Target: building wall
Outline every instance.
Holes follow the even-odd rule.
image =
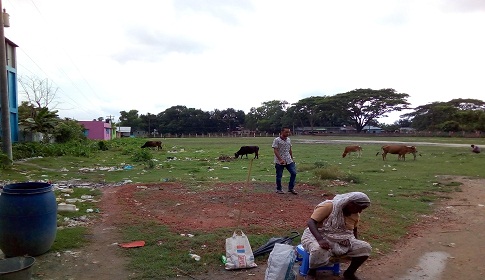
[[[16,49],[17,45],[9,40],[5,39],[6,46],[7,64],[6,66],[7,70],[7,83],[9,103],[9,116],[10,122],[11,142],[17,142],[19,138],[18,117],[18,100],[17,83],[16,60]],[[0,134],[2,130],[1,125],[1,113],[0,116]],[[2,110],[0,104],[0,112]]]
[[[99,140],[110,140],[111,138],[111,124],[103,121],[79,121],[79,123],[83,125],[85,128],[85,134],[88,139]]]

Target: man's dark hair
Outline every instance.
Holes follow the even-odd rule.
[[[281,130],[282,131],[286,130],[284,129],[289,129],[290,131],[290,128],[288,127],[282,127]]]

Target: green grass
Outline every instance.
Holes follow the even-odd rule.
[[[57,233],[56,238],[50,250],[51,251],[62,251],[72,249],[80,248],[86,245],[89,240],[89,229],[85,227],[73,227],[67,228],[58,229]]]
[[[300,137],[292,136],[293,152],[298,169],[297,184],[310,184],[332,192],[362,191],[368,194],[373,204],[363,215],[361,237],[371,242],[375,251],[386,252],[405,234],[408,227],[417,221],[420,215],[430,213],[436,200],[451,198],[453,192],[461,191],[460,183],[440,180],[439,175],[453,175],[474,178],[484,178],[483,155],[471,154],[469,144],[474,143],[480,145],[483,139],[394,137]],[[245,182],[251,169],[251,184],[265,184],[274,182],[273,152],[271,146],[273,137],[251,138],[185,138],[163,139],[163,150],[146,150],[140,153],[140,147],[146,139],[122,139],[107,143],[108,150],[90,153],[88,157],[75,157],[71,156],[34,158],[24,162],[18,162],[10,169],[1,170],[2,180],[15,182],[50,180],[54,182],[72,179],[84,181],[116,183],[129,179],[136,183],[163,182],[179,182],[196,191],[203,191],[214,183],[223,182]],[[125,240],[146,240],[147,246],[129,251],[132,269],[142,273],[138,276],[143,279],[172,277],[181,271],[194,272],[203,272],[220,264],[220,257],[224,252],[224,239],[232,234],[231,230],[220,230],[207,234],[192,232],[195,236],[190,239],[171,232],[162,226],[151,224],[125,225],[123,231]],[[376,155],[383,143],[362,143],[363,151],[361,159],[350,153],[346,158],[340,157],[345,146],[361,140],[367,141],[412,142],[426,142],[463,144],[463,147],[444,147],[415,144],[421,155],[414,161],[409,154],[406,161],[397,161],[397,155],[387,155],[387,161]],[[53,249],[65,249],[71,246],[80,246],[89,240],[84,237],[88,234],[85,228],[59,230]],[[260,145],[259,159],[239,159],[228,161],[219,161],[220,156],[231,156],[243,145]],[[248,228],[248,236],[254,249],[264,244],[270,237],[288,235],[288,229],[282,229],[271,236],[255,234]],[[80,212],[62,214],[66,216],[86,214],[86,209],[96,207],[92,204],[79,204]],[[344,188],[330,187],[333,180],[348,181],[349,185]],[[307,143],[302,140],[341,140],[335,143]],[[202,256],[204,261],[196,262],[188,256],[192,252]],[[76,188],[74,196],[79,196],[90,190]],[[152,165],[145,162],[149,159],[153,160]],[[128,164],[134,169],[124,169]]]

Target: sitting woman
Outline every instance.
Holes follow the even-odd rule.
[[[480,153],[480,148],[477,146],[472,144],[471,146],[473,154],[474,153]]]
[[[308,226],[303,233],[301,240],[302,245],[306,251],[310,253],[309,264],[309,270],[306,279],[316,279],[316,269],[329,263],[330,257],[344,255],[351,258],[351,263],[343,275],[346,280],[356,280],[360,279],[355,275],[356,270],[366,261],[371,252],[371,247],[369,243],[358,239],[357,227],[362,210],[370,206],[370,200],[367,195],[361,192],[352,192],[350,193],[336,195],[333,200],[325,200],[316,206],[313,213],[307,223]]]

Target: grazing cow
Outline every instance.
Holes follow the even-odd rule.
[[[259,153],[259,146],[242,146],[235,154],[235,158],[238,158],[239,156],[243,157],[243,155],[246,155],[246,158],[248,158],[247,154],[251,154],[255,153],[255,155],[254,159],[259,158],[258,151]]]
[[[152,147],[157,147],[157,151],[158,150],[162,149],[162,142],[160,141],[146,141],[144,145],[141,146],[141,148]]]
[[[348,154],[352,152],[357,152],[358,156],[358,157],[362,157],[361,156],[362,147],[357,145],[352,145],[354,146],[349,146],[345,147],[344,151],[342,155],[343,158]]]
[[[405,155],[410,153],[413,154],[415,161],[417,151],[415,146],[395,145],[386,145],[381,148],[383,152],[382,155],[383,160],[386,160],[386,156],[388,153],[393,154],[398,154],[398,160],[400,160],[401,159],[405,161]],[[380,153],[378,152],[377,152],[376,156]]]

